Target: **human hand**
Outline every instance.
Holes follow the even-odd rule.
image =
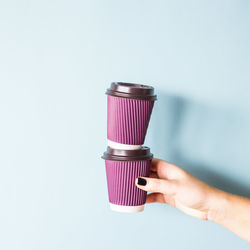
[[[146,202],[149,203],[158,202],[163,203],[167,203],[177,208],[187,214],[204,220],[211,220],[227,228],[250,243],[250,199],[225,192],[208,185],[177,166],[159,159],[153,159],[152,161],[149,178],[143,177],[136,178],[136,183],[137,187],[143,190],[151,192],[147,197]]]
[[[186,171],[173,164],[164,161],[159,159],[153,159],[152,161],[149,178],[143,177],[137,178],[136,183],[137,187],[141,189],[152,193],[147,195],[146,203],[151,203],[155,202],[166,203],[171,205],[177,208],[187,214],[196,217],[200,219],[207,220],[210,212],[214,206],[215,199],[218,197],[218,193],[222,191],[212,187],[196,178]]]

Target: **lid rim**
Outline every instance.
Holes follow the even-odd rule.
[[[147,156],[143,157],[121,157],[117,156],[113,157],[110,155],[103,155],[101,158],[105,160],[114,161],[137,161],[148,160],[152,160],[153,158],[153,154],[150,154],[150,155],[146,157]]]
[[[109,95],[119,97],[134,99],[147,100],[151,100],[153,101],[157,99],[157,97],[154,93],[154,89],[152,86],[141,84],[134,83],[120,82],[112,82],[110,88],[109,87],[106,91],[106,94]]]
[[[132,99],[141,100],[146,100],[153,101],[157,100],[157,96],[155,95],[141,96],[143,95],[136,95],[128,94],[123,92],[113,91],[109,89],[106,89],[108,90],[104,93],[107,95],[116,97]]]
[[[141,149],[131,150],[118,149],[114,149],[108,146],[106,150],[101,158],[105,160],[122,161],[135,161],[146,160],[150,160],[153,158],[153,154],[150,151],[149,147],[147,147],[143,146]]]

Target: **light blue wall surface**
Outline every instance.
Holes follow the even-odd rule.
[[[0,1],[0,237],[0,250],[62,250],[66,249],[107,250],[144,249],[194,250],[249,249],[248,244],[225,229],[215,224],[190,217],[166,205],[156,204],[148,205],[143,213],[131,215],[111,212],[108,206],[104,162],[100,157],[106,146],[106,97],[104,93],[111,81],[124,81],[151,84],[155,87],[158,98],[151,120],[146,141],[156,156],[176,163],[208,183],[233,193],[250,196],[250,15],[250,4],[248,0],[230,1],[95,1],[14,1]]]

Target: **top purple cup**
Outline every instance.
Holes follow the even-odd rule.
[[[150,118],[156,97],[154,93],[154,88],[150,86],[139,84],[119,82],[113,82],[110,87],[106,92],[108,96],[107,101],[107,134],[108,140],[116,143],[132,145],[142,145],[144,142]]]

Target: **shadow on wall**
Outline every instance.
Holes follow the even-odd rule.
[[[161,94],[155,106],[152,119],[151,130],[151,145],[156,157],[165,159],[180,166],[207,183],[225,191],[236,194],[250,197],[250,119],[246,111],[238,110],[233,108],[221,107],[187,99],[179,96]]]

